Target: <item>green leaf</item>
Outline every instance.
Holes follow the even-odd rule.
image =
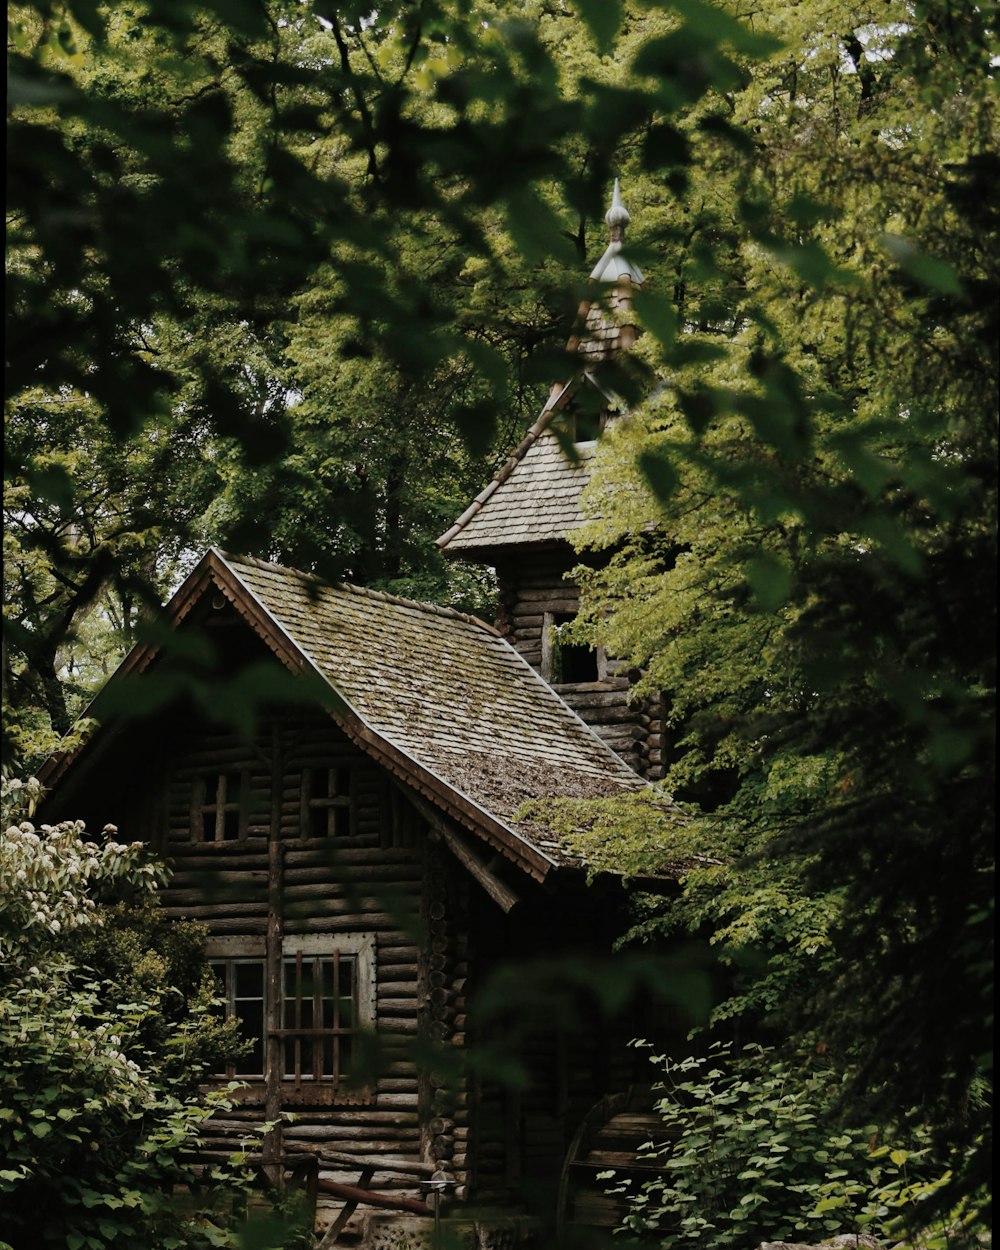
[[[729,14],[720,6],[700,0],[674,0],[674,6],[685,17],[685,24],[708,41],[728,43],[738,51],[752,57],[766,57],[779,50],[784,46],[781,40],[770,33],[754,31],[750,27]]]
[[[976,736],[958,729],[944,728],[932,730],[928,739],[928,754],[933,764],[938,768],[946,772],[962,765],[972,754],[976,746]],[[906,1152],[896,1151],[890,1156],[895,1163],[905,1162]],[[904,1154],[904,1159],[900,1160],[896,1158],[896,1154]]]
[[[791,571],[785,563],[776,556],[767,552],[762,552],[747,561],[744,565],[744,574],[756,601],[763,611],[769,613],[775,612],[787,601],[792,591],[793,580]]]
[[[639,467],[656,497],[662,504],[667,501],[679,484],[679,476],[667,453],[657,450],[640,452]]]
[[[812,1214],[815,1215],[823,1214],[828,1211],[841,1208],[845,1206],[847,1201],[846,1196],[840,1196],[824,1198],[814,1208]]]
[[[915,576],[920,574],[924,567],[924,561],[906,528],[895,517],[884,515],[869,515],[863,518],[860,527],[861,531],[875,540],[889,558],[905,572]]]
[[[68,514],[73,505],[74,491],[73,480],[65,467],[57,463],[52,463],[41,467],[30,469],[27,474],[30,487],[38,496],[55,504],[63,514]]]
[[[932,291],[951,296],[960,296],[964,293],[962,283],[954,268],[939,259],[920,251],[912,241],[900,235],[885,234],[881,237],[883,245],[888,253],[911,278]]]
[[[775,242],[770,245],[769,250],[775,258],[785,264],[803,281],[817,290],[822,290],[831,285],[856,286],[859,282],[858,276],[835,263],[820,243],[810,240],[804,243],[787,243]]]
[[[603,55],[609,53],[613,47],[623,16],[623,0],[575,0],[576,8],[593,38],[599,52]]]
[[[678,328],[678,316],[672,300],[664,294],[653,291],[636,291],[633,299],[634,307],[642,326],[657,339],[659,343],[665,347],[672,347],[676,341]]]

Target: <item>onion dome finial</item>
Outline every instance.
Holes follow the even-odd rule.
[[[622,201],[619,181],[616,177],[614,184],[613,196],[611,205],[605,216],[606,224],[611,228],[613,240],[620,239],[624,232],[624,227],[630,223],[630,215]]]

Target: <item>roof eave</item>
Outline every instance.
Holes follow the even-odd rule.
[[[307,668],[335,693],[342,708],[328,709],[335,720],[366,753],[384,755],[383,761],[395,774],[434,801],[538,880],[542,880],[558,863],[530,844],[523,836],[487,811],[462,792],[415,759],[368,722],[272,615],[264,603],[225,559],[224,554],[213,549],[223,567],[243,593],[243,603],[256,609],[254,613],[241,612],[245,619],[288,667],[301,670]],[[492,634],[498,633],[493,627],[479,623]],[[240,612],[240,601],[234,596],[233,605]],[[273,646],[278,639],[282,644],[280,652]]]

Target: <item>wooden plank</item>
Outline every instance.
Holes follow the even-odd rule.
[[[507,914],[520,902],[519,896],[489,870],[465,845],[444,819],[435,809],[414,794],[406,796],[459,861],[500,908]]]
[[[326,1250],[334,1245],[338,1239],[340,1233],[359,1205],[357,1197],[347,1200],[337,1217],[317,1247],[317,1250]],[[371,1182],[375,1171],[374,1167],[364,1167],[357,1185],[363,1189],[367,1189]]]
[[[315,1147],[302,1146],[301,1148],[317,1155],[321,1164],[335,1164],[345,1168],[355,1169],[368,1165],[376,1168],[381,1172],[398,1173],[405,1177],[411,1176],[425,1178],[429,1178],[434,1170],[434,1165],[419,1160],[381,1154],[374,1156],[330,1150],[323,1146]]]
[[[380,1208],[428,1216],[432,1214],[431,1207],[417,1199],[375,1192],[358,1186],[351,1186],[320,1178],[316,1185],[320,1192],[334,1195],[356,1203],[362,1203]]]

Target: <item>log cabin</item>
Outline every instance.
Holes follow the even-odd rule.
[[[299,1159],[313,1160],[320,1193],[321,1246],[427,1244],[430,1193],[446,1195],[453,1213],[490,1206],[504,1217],[480,1222],[477,1245],[508,1234],[507,1215],[527,1210],[549,1215],[570,1147],[603,1099],[622,1096],[638,1078],[629,1039],[651,1026],[636,1002],[615,1021],[563,1017],[544,989],[563,955],[583,967],[607,956],[624,923],[625,890],[614,878],[590,883],[580,858],[540,817],[521,814],[527,800],[636,793],[657,770],[655,718],[627,704],[628,682],[609,660],[565,653],[554,669],[552,630],[576,610],[569,541],[593,443],[584,439],[576,462],[565,460],[549,424],[588,380],[559,386],[512,460],[439,543],[450,555],[496,563],[502,592],[499,628],[449,609],[348,586],[250,558],[210,549],[167,605],[171,635],[133,649],[91,709],[99,726],[76,752],[50,760],[41,778],[50,791],[42,816],[104,825],[111,794],[122,835],[143,837],[173,870],[160,902],[169,915],[203,922],[220,999],[249,1042],[247,1056],[216,1077],[240,1082],[232,1111],[212,1121],[209,1151],[238,1150],[256,1124],[281,1121],[264,1139],[261,1162],[276,1175]],[[624,213],[616,185],[611,244],[593,276],[613,282],[613,316],[597,301],[582,310],[581,353],[606,356],[630,341],[628,285],[642,278],[621,254]],[[139,680],[185,688],[186,659],[207,645],[215,655],[216,708],[179,695],[142,718],[117,715]],[[501,1012],[476,1011],[477,995],[504,966],[535,992]],[[249,673],[274,692],[248,731],[236,714],[240,679]],[[505,1034],[525,1072],[512,1084],[486,1058]],[[474,1064],[449,1064],[447,1056],[478,1055]],[[273,681],[275,672],[295,677],[294,690]]]

